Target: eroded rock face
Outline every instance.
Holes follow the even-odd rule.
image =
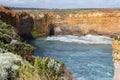
[[[114,10],[110,9],[112,10],[85,10],[77,11],[74,13],[67,13],[66,11],[66,15],[60,15],[56,14],[55,17],[54,21],[56,26],[55,31],[56,34],[67,34],[78,35],[89,34],[102,35],[106,35],[112,37],[115,35],[119,35],[120,33],[120,10]]]
[[[38,14],[36,15],[35,13],[36,18],[34,18],[34,23],[35,21],[34,25],[35,23],[34,27],[35,31],[37,31],[41,36],[45,36],[54,35],[54,24],[52,24],[52,22],[53,20],[51,15],[49,14],[40,14],[42,15]]]
[[[7,7],[4,7],[0,6],[0,20],[4,21],[2,22],[6,22],[6,23],[11,25],[15,27],[17,31],[23,39],[32,39],[32,37],[31,33],[33,29],[34,23],[33,19],[30,14],[25,12],[19,13],[18,13],[11,9]]]
[[[108,36],[113,37],[120,34],[120,10],[118,9],[102,9],[104,10],[100,9],[102,10],[82,10],[70,11],[70,12],[66,10],[67,11],[63,10],[59,11],[60,10],[56,11],[41,11],[37,10],[35,11],[29,10],[27,11],[35,15],[33,16],[34,20],[37,20],[37,21],[35,23],[38,28],[39,26],[39,28],[38,32],[42,33],[42,32],[48,33],[46,29],[46,32],[44,29],[47,28],[47,29],[49,28],[48,25],[49,25],[51,20],[52,20],[52,24],[54,24],[55,25],[54,30],[56,35],[78,35],[78,36],[82,35],[91,34],[100,35],[104,35]],[[48,14],[48,15],[53,17],[48,19],[47,19],[45,18],[44,14]],[[47,20],[46,22],[45,19]],[[40,19],[38,20],[36,19]],[[43,31],[42,30],[43,28]]]
[[[7,7],[4,7],[0,6],[0,20],[4,21],[2,22],[6,22],[6,23],[16,27],[17,25],[18,27],[18,18],[19,18],[16,12],[13,10]]]
[[[113,49],[113,53],[112,56],[113,54],[114,67],[114,76],[113,80],[120,80],[120,41],[116,40],[114,40],[112,44]]]
[[[20,14],[19,12],[19,25],[18,29],[20,36],[24,38],[25,39],[32,39],[32,37],[31,33],[33,29],[34,25],[34,23],[33,19],[30,15],[30,14],[25,12],[21,12]]]

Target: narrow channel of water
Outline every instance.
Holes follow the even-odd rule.
[[[57,60],[61,61],[65,63],[68,69],[70,69],[72,72],[74,77],[78,80],[112,80],[113,76],[113,69],[112,54],[111,39],[107,37],[99,36],[88,35],[79,37],[77,36],[73,36],[67,35],[65,36],[56,36],[44,38],[40,38],[33,41],[32,40],[32,44],[36,46],[37,48],[37,50],[35,54],[36,56],[40,56],[51,57]]]

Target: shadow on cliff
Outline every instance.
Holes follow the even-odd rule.
[[[0,6],[0,20],[10,25],[14,26],[14,28],[15,28],[17,33],[20,35],[21,39],[26,40],[34,39],[33,38],[31,32],[32,32],[34,24],[34,21],[30,14],[26,12],[17,13],[16,11],[11,9],[8,7]]]
[[[51,36],[55,35],[55,24],[52,24],[52,23],[48,25],[49,31],[49,36]]]
[[[24,40],[28,40],[33,39],[31,32],[33,31],[34,21],[32,17],[31,17],[29,13],[25,12],[21,12],[23,13],[19,13],[19,27],[18,28],[19,34]]]

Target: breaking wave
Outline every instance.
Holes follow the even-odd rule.
[[[49,37],[48,37],[44,40],[56,41],[69,42],[83,43],[86,44],[111,44],[112,43],[112,39],[108,37],[102,36],[98,36],[89,34],[84,36],[79,36],[65,35],[60,35]]]

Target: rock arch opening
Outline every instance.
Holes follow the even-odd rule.
[[[51,36],[55,35],[55,24],[49,24],[48,28],[49,26],[49,36]]]

